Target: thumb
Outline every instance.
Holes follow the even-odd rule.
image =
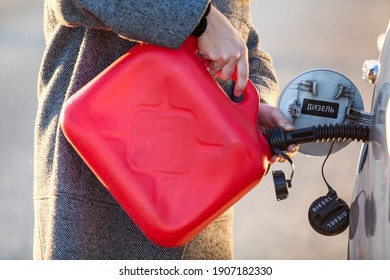
[[[293,124],[289,121],[285,115],[279,110],[279,108],[268,105],[269,106],[264,106],[268,112],[269,124],[270,127],[273,127],[278,126],[283,128],[284,130],[289,131],[293,130],[294,128]]]

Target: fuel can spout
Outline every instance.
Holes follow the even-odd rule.
[[[343,125],[337,124],[333,125],[321,125],[297,129],[290,131],[285,131],[280,127],[267,130],[266,133],[269,145],[280,150],[287,150],[287,147],[292,144],[302,144],[312,142],[317,142],[328,141],[336,139],[338,141],[353,141],[353,140],[366,142],[369,138],[369,126],[362,125],[342,124]]]

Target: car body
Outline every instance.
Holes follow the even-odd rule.
[[[380,38],[384,39],[380,52],[379,59],[375,62],[370,61],[371,67],[367,76],[368,80],[375,84],[371,110],[374,115],[374,121],[370,129],[369,140],[362,147],[360,158],[357,168],[356,178],[352,196],[349,231],[348,250],[348,259],[390,259],[390,21],[387,30],[387,32]],[[379,70],[378,73],[371,73],[376,70]]]

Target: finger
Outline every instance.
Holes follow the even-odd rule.
[[[215,74],[219,76],[221,75],[221,71],[224,65],[223,63],[216,61],[210,61],[209,63],[209,67]]]
[[[279,156],[277,155],[275,155],[271,157],[270,162],[272,164],[276,162],[277,162]]]
[[[298,151],[298,149],[292,151],[291,152],[289,151],[285,151],[285,153],[288,157],[292,159],[293,158],[297,155]]]
[[[287,149],[287,152],[292,153],[296,153],[299,149],[299,145],[295,144],[291,144],[293,145],[289,145]]]
[[[287,118],[283,114],[279,109],[270,105],[261,103],[260,106],[258,117],[258,124],[260,127],[267,128],[281,127],[285,130],[289,131],[294,129],[294,127]]]
[[[227,80],[231,78],[235,70],[236,62],[233,60],[229,60],[223,67],[219,73],[220,73],[220,78],[224,80]]]
[[[236,71],[236,76],[237,74],[234,90],[234,95],[237,96],[241,96],[243,93],[247,85],[249,77],[249,66],[247,62],[247,60],[244,55],[239,61],[238,60]]]
[[[294,129],[294,127],[287,118],[279,109],[275,108],[276,109],[272,110],[271,115],[272,121],[282,128],[287,131],[290,131]]]
[[[218,64],[214,62],[213,63],[213,68],[218,72],[220,72],[222,70],[223,66],[218,66]]]
[[[282,157],[278,155],[275,155],[271,157],[270,162],[272,164],[277,162],[281,163],[285,162],[285,158]]]

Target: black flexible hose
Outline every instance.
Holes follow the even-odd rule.
[[[273,147],[282,150],[287,150],[287,147],[292,144],[300,144],[312,142],[316,142],[333,140],[340,141],[350,141],[354,140],[361,141],[367,141],[369,136],[369,126],[345,124],[342,125],[337,124],[335,125],[323,125],[297,129],[292,131],[285,131],[280,127],[274,129],[270,129],[265,132],[268,139],[268,143]]]

